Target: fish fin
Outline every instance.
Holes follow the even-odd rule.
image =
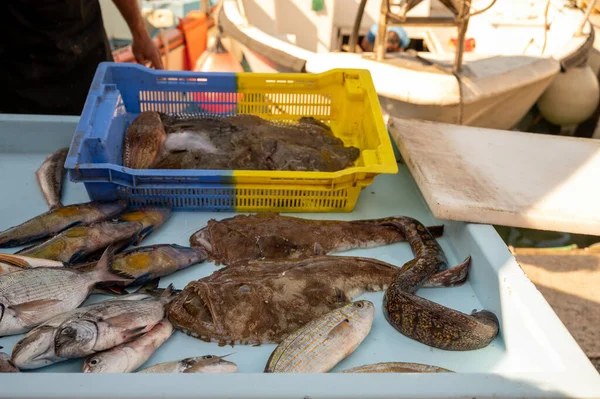
[[[150,225],[141,230],[137,235],[137,236],[132,245],[137,246],[141,243],[142,240],[144,239],[154,231],[154,226]]]
[[[174,286],[172,283],[168,285],[168,286],[163,292],[160,296],[160,298],[170,299],[171,298],[176,295],[174,287]]]
[[[314,244],[314,254],[315,256],[324,255],[326,254],[323,248],[320,243],[316,242]]]
[[[116,327],[127,326],[130,322],[131,324],[131,315],[130,313],[127,313],[119,315],[105,319],[102,320],[102,321],[112,327]]]
[[[136,290],[135,293],[150,293],[154,290],[158,288],[160,280],[160,278],[156,278],[147,282]]]
[[[21,257],[9,254],[0,254],[0,262],[1,262],[14,266],[26,268],[30,266],[28,262],[21,258]]]
[[[111,244],[104,252],[101,258],[96,264],[94,268],[95,277],[97,282],[125,282],[130,283],[134,281],[136,278],[124,272],[120,271],[113,270],[111,267],[116,248],[115,244]]]
[[[71,256],[67,263],[70,265],[77,263],[80,259],[84,258],[85,255],[87,255],[87,251],[84,249],[79,249]]]
[[[130,293],[123,288],[124,287],[114,286],[107,286],[105,287],[96,287],[92,290],[92,294],[96,294],[114,296],[118,296],[127,295]]]
[[[327,339],[333,339],[338,335],[342,334],[347,334],[347,330],[351,328],[349,319],[346,318],[336,325],[328,334],[326,338]]]
[[[44,308],[54,305],[62,301],[61,300],[53,299],[43,299],[41,300],[36,300],[16,305],[11,305],[8,309],[12,310],[16,316],[28,325],[31,326],[35,325],[38,321],[36,315],[36,313],[42,312]]]
[[[124,334],[128,335],[133,334],[138,334],[145,330],[147,327],[147,325],[143,325],[145,326],[142,326],[127,330],[124,331]]]
[[[422,286],[422,288],[454,287],[459,286],[465,283],[467,279],[471,258],[469,255],[463,263],[446,270],[442,271],[431,276]]]

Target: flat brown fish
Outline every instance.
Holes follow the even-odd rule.
[[[71,227],[78,225],[86,225],[112,218],[125,210],[127,206],[126,201],[104,202],[97,202],[92,202],[70,205],[46,212],[26,221],[19,225],[10,228],[0,233],[0,247],[15,247],[31,243],[57,234]]]
[[[367,291],[371,292],[384,290],[393,280],[399,269],[392,265],[374,259],[353,257],[329,256],[318,256],[299,260],[257,261],[234,267],[229,266],[216,271],[211,275],[197,281],[190,282],[171,304],[168,316],[175,328],[202,340],[217,342],[221,345],[238,343],[243,344],[278,343],[286,336],[322,314],[347,304],[355,297]]]
[[[36,172],[36,176],[38,183],[50,210],[52,210],[63,206],[61,200],[63,180],[65,172],[64,165],[66,158],[68,154],[69,148],[62,148],[53,153],[48,156]]]
[[[492,312],[485,310],[474,312],[469,315],[446,307],[415,295],[416,291],[433,275],[449,265],[442,249],[435,239],[419,221],[407,217],[394,222],[407,238],[415,257],[403,266],[393,282],[386,290],[383,299],[383,309],[386,320],[397,330],[404,335],[424,344],[441,349],[458,351],[479,349],[489,345],[499,332],[499,321]],[[471,262],[469,256],[463,264]]]
[[[314,220],[296,217],[282,216],[276,213],[267,212],[250,215],[239,215],[217,221],[213,219],[208,221],[207,226],[196,232],[190,238],[190,245],[203,247],[209,253],[209,259],[218,265],[222,264],[229,265],[241,261],[260,259],[270,260],[284,258],[296,258],[340,252],[358,248],[372,248],[406,240],[402,232],[389,223],[395,218],[372,219],[351,221],[331,220]],[[436,237],[443,235],[443,226],[431,226],[427,229]]]
[[[150,167],[157,159],[162,145],[166,139],[166,134],[159,114],[153,111],[144,111],[138,115],[126,130],[123,145],[123,166],[135,169],[145,169]]]

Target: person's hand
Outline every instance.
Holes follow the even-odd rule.
[[[149,61],[154,69],[164,69],[159,51],[150,37],[145,31],[144,33],[138,37],[134,37],[132,43],[132,51],[135,58],[138,63],[143,65]]]

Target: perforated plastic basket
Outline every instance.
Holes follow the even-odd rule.
[[[132,206],[168,203],[176,209],[218,211],[342,212],[352,211],[362,188],[372,183],[374,177],[381,173],[397,173],[397,166],[372,79],[368,70],[338,69],[319,74],[205,73],[177,71],[158,71],[136,64],[100,63],[93,81],[65,165],[73,182],[84,182],[91,200],[127,199]],[[122,166],[122,142],[127,127],[141,112],[148,110],[177,114],[229,115],[252,114],[271,120],[291,122],[307,115],[328,124],[338,138],[362,151],[354,166],[338,172],[311,172],[220,170],[179,170],[131,169]]]

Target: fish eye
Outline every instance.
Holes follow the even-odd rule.
[[[99,363],[99,360],[97,359],[92,359],[90,363],[91,365],[95,365]]]
[[[203,358],[207,359],[211,359],[215,357],[212,355],[207,355]]]
[[[353,304],[355,305],[354,306],[358,308],[363,308],[363,306],[364,306],[362,302],[357,302]]]

